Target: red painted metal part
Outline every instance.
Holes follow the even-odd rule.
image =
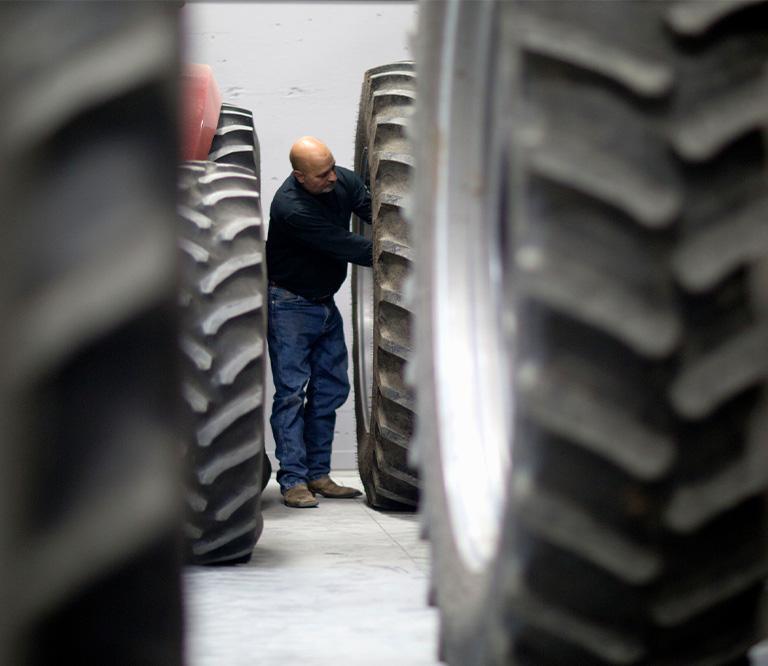
[[[207,158],[218,123],[221,105],[221,94],[213,76],[212,69],[208,65],[190,64],[185,66],[182,78],[182,160],[203,160]]]

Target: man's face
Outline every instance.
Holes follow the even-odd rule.
[[[303,170],[295,170],[294,173],[297,179],[307,191],[313,194],[327,193],[333,190],[337,179],[335,168],[335,160],[332,154],[327,153],[309,161]]]

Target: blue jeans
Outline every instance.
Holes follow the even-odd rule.
[[[276,445],[276,455],[281,466],[276,476],[283,492],[297,484],[317,479],[330,473],[331,450],[336,418],[336,411],[347,399],[350,389],[348,378],[348,354],[344,339],[342,318],[332,298],[322,303],[314,303],[279,287],[269,286],[268,346],[275,391],[270,422]]]

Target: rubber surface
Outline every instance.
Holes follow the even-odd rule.
[[[0,662],[10,664],[48,664],[66,661],[82,664],[181,664],[182,625],[180,588],[178,443],[175,290],[175,171],[177,102],[175,97],[177,30],[175,10],[158,5],[64,5],[57,3],[4,3],[0,8],[0,54],[5,65],[0,72],[2,126],[0,130],[2,237],[0,245],[0,340],[0,593],[4,607],[0,633]]]
[[[428,285],[418,282],[417,337],[419,452],[425,484],[427,530],[433,544],[436,595],[442,618],[441,652],[449,664],[736,664],[760,635],[759,619],[766,569],[766,374],[768,278],[763,206],[767,192],[763,92],[768,48],[763,38],[768,20],[765,3],[498,2],[491,36],[493,86],[506,113],[490,116],[489,137],[508,126],[510,191],[500,211],[507,221],[507,306],[515,321],[513,380],[515,427],[500,541],[493,557],[481,571],[469,569],[456,549],[456,530],[447,513],[445,479],[439,475],[440,435],[429,422],[439,395],[429,383],[429,365],[421,357],[432,336]],[[418,92],[415,217],[420,221],[434,215],[435,182],[426,170],[439,156],[438,117],[456,117],[462,110],[438,108],[440,82],[457,74],[441,70],[441,59],[452,46],[442,40],[450,25],[466,26],[473,2],[447,9],[422,3]]]
[[[193,476],[188,487],[190,518],[186,528],[191,561],[200,564],[247,561],[263,527],[260,504],[266,466],[263,429],[266,313],[266,269],[258,177],[248,168],[210,162],[186,162],[180,169],[180,213],[183,278],[180,300],[186,314],[182,346],[185,372],[184,397],[194,421],[194,437],[187,450]]]
[[[414,510],[418,503],[418,479],[408,462],[408,450],[413,431],[414,415],[413,392],[405,380],[406,365],[411,354],[410,307],[405,296],[406,281],[411,271],[412,256],[410,234],[402,212],[409,189],[413,162],[406,127],[413,106],[415,79],[412,63],[403,62],[377,67],[366,72],[361,94],[355,150],[355,171],[368,181],[372,197],[374,258],[373,275],[373,317],[372,346],[366,349],[360,313],[364,296],[358,284],[363,268],[353,266],[353,357],[355,365],[355,401],[358,444],[358,464],[368,503],[377,508]],[[361,371],[361,354],[373,354],[372,394],[370,398]],[[355,219],[356,230],[362,232],[364,223]],[[365,409],[370,415],[370,424],[366,427]]]
[[[218,163],[226,163],[238,165],[251,169],[258,175],[260,174],[260,147],[258,137],[254,125],[253,115],[251,111],[225,102],[221,106],[217,130],[213,138],[208,159]]]

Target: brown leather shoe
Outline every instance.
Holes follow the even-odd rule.
[[[307,485],[303,483],[299,483],[285,491],[283,498],[286,506],[294,508],[307,508],[318,506],[318,501],[312,493],[308,489]]]
[[[324,476],[308,482],[308,487],[311,492],[319,494],[324,497],[329,498],[353,498],[362,495],[360,491],[354,488],[337,485],[329,476]]]

